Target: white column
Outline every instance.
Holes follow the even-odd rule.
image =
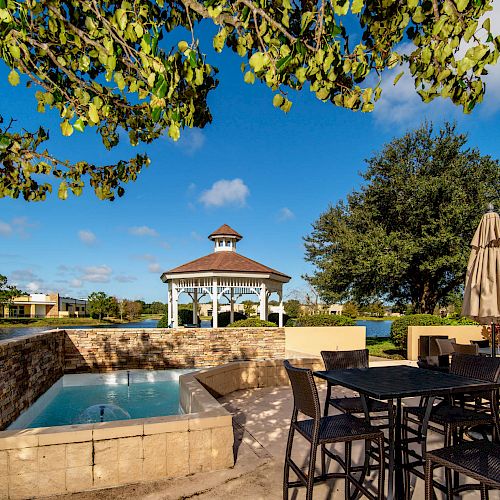
[[[284,307],[282,293],[280,293],[279,296],[280,300],[279,309],[279,318],[278,325],[279,327],[283,327],[283,311]]]
[[[196,288],[195,289],[193,295],[193,324],[197,324],[197,319],[198,301],[198,292]]]
[[[234,321],[234,290],[232,287],[230,290],[230,323],[233,323]]]
[[[267,318],[266,312],[267,296],[267,292],[265,283],[261,283],[260,296],[260,306],[259,304],[260,318],[262,320],[266,320]]]
[[[168,283],[168,296],[167,309],[168,321],[168,325],[170,326],[172,322],[172,287],[171,283]]]
[[[173,327],[176,328],[179,326],[178,321],[178,292],[175,283],[173,283],[172,292],[172,317]]]
[[[212,322],[213,328],[217,328],[218,326],[218,293],[217,278],[213,278],[212,295]]]

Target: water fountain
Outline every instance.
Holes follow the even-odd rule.
[[[95,423],[108,421],[123,420],[131,419],[130,414],[117,405],[111,404],[96,404],[98,405],[93,405],[85,409],[75,420],[74,424]]]

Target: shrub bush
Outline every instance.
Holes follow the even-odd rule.
[[[444,325],[449,324],[446,319],[430,314],[415,314],[401,317],[392,322],[390,336],[392,341],[397,348],[403,349],[407,349],[407,342],[408,326],[423,326]]]
[[[230,323],[230,312],[228,311],[229,312],[224,312],[218,313],[218,327],[220,328],[227,327]],[[247,319],[247,316],[245,314],[235,311],[234,314],[234,322],[242,320]],[[212,319],[211,324],[213,327],[213,321]]]
[[[285,327],[295,327],[296,325],[297,319],[295,318],[291,318],[285,323]]]
[[[186,324],[192,324],[192,317],[193,311],[188,309],[178,309],[178,323],[181,327]],[[165,315],[158,321],[157,328],[168,328],[169,326],[168,319],[168,315]],[[200,318],[198,315],[197,319],[197,323],[200,324]]]
[[[251,327],[276,327],[276,324],[272,322],[259,319],[260,318],[249,318],[237,321],[229,325],[230,328]]]
[[[331,315],[321,314],[319,315],[312,315],[302,316],[296,319],[294,326],[301,327],[333,326],[355,326],[355,321],[351,318],[346,316],[340,315]]]
[[[279,313],[270,313],[268,316],[268,321],[274,323],[277,327],[279,324]],[[286,324],[290,318],[287,314],[283,314],[283,325],[287,325]]]

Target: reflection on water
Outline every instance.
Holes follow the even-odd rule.
[[[367,337],[389,337],[392,321],[388,320],[382,321],[359,320],[355,322],[359,326],[366,326]],[[44,327],[28,327],[20,328],[16,327],[10,328],[0,328],[0,340],[39,333],[56,327],[46,326]],[[122,324],[112,324],[99,327],[89,325],[95,328],[133,328],[137,329],[154,328],[157,326],[158,320],[154,319],[144,319],[146,320]],[[85,329],[90,327],[81,325],[64,326],[62,325],[58,328],[73,329]],[[211,324],[210,320],[201,320],[201,328],[210,328]]]

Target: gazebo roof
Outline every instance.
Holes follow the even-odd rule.
[[[240,240],[244,237],[243,236],[226,224],[223,224],[223,225],[213,232],[208,236],[209,239],[213,239],[214,237],[223,236],[229,236],[234,237]]]
[[[237,272],[246,273],[273,274],[289,280],[290,276],[262,264],[235,252],[215,252],[189,262],[165,272],[162,276],[173,274],[212,272]]]

